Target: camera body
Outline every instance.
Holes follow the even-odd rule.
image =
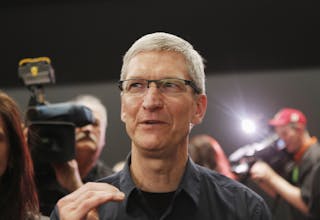
[[[32,155],[36,160],[36,162],[56,162],[60,163],[68,161],[75,158],[75,128],[90,124],[94,122],[94,119],[90,109],[84,106],[67,103],[60,103],[56,104],[53,104],[34,106],[29,107],[26,114],[26,118],[28,123],[28,140]]]
[[[277,172],[282,175],[286,175],[288,171],[287,165],[290,160],[291,162],[291,157],[285,149],[285,144],[282,139],[279,138],[277,134],[272,133],[272,134],[268,136],[259,142],[243,146],[231,154],[230,153],[229,159],[231,166],[232,171],[238,176],[240,180],[244,180],[248,178],[251,166],[257,161],[261,160],[267,163]]]

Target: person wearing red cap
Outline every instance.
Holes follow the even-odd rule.
[[[316,168],[320,162],[320,145],[316,137],[311,137],[306,127],[307,123],[306,117],[300,110],[289,108],[283,108],[269,122],[270,125],[274,127],[275,131],[284,142],[286,146],[286,151],[292,155],[294,163],[294,165],[290,176],[291,178],[287,180],[275,172],[267,163],[260,161],[256,162],[252,167],[250,171],[251,177],[263,189],[269,194],[273,196],[279,196],[292,206],[292,219],[307,220],[316,219],[316,216],[312,216],[310,209],[310,204],[315,204],[312,200],[312,183],[315,176],[315,172]]]

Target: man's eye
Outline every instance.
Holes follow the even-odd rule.
[[[165,82],[163,85],[163,87],[168,88],[174,88],[178,87],[178,85],[174,83],[170,82]]]
[[[100,121],[99,121],[96,119],[92,125],[96,127],[100,125]]]
[[[143,84],[141,83],[135,82],[137,83],[131,83],[129,86],[129,88],[139,88],[143,87]]]
[[[146,83],[142,82],[130,82],[127,87],[127,91],[132,92],[139,92],[143,91],[146,87]]]

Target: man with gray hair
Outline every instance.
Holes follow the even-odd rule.
[[[90,95],[80,95],[71,101],[71,103],[82,105],[89,108],[92,112],[95,121],[93,124],[89,124],[85,126],[76,128],[76,141],[75,145],[76,155],[75,161],[70,161],[72,169],[66,169],[65,165],[61,166],[55,165],[56,175],[60,184],[70,192],[74,191],[86,182],[91,182],[103,177],[107,176],[113,173],[111,168],[105,165],[99,158],[105,144],[105,136],[107,125],[107,111],[105,107],[97,97]],[[73,172],[65,172],[70,170]]]
[[[81,178],[86,182],[93,181],[112,173],[111,169],[98,160],[105,145],[105,137],[107,125],[107,112],[106,108],[99,99],[91,95],[80,95],[73,100],[74,103],[86,106],[91,110],[95,120],[94,124],[90,124],[82,127],[76,128],[76,160],[78,163],[79,170]]]
[[[91,182],[110,175],[113,173],[112,169],[105,165],[99,158],[105,145],[105,137],[107,125],[107,112],[106,108],[97,97],[87,94],[78,96],[69,102],[81,105],[89,108],[92,112],[94,119],[94,123],[81,127],[77,127],[75,133],[75,159],[62,164],[52,164],[54,169],[57,182],[49,182],[45,192],[40,192],[40,207],[43,214],[49,215],[54,207],[55,204],[60,198],[77,189],[87,182]]]
[[[270,220],[270,214],[265,202],[256,194],[244,186],[222,175],[195,164],[188,156],[188,145],[190,132],[193,127],[201,122],[205,115],[207,104],[207,97],[205,93],[205,78],[202,58],[190,43],[175,35],[164,33],[152,33],[144,36],[135,42],[124,57],[119,87],[121,91],[121,119],[125,124],[127,132],[131,140],[131,153],[124,168],[119,172],[96,183],[87,184],[60,200],[51,216],[51,219],[66,219],[70,220],[89,219],[127,220],[136,219],[142,220],[157,219],[175,220],[180,219],[186,220],[190,219],[207,220],[217,219]]]

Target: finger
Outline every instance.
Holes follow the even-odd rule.
[[[60,200],[59,201],[57,205],[58,206],[59,214],[61,217],[61,219],[79,219],[83,218],[92,210],[96,208],[100,205],[107,202],[112,201],[121,201],[125,198],[123,193],[119,191],[115,192],[87,191],[82,196],[75,200],[66,199],[64,198]]]
[[[111,187],[104,191],[98,190],[88,190],[84,191],[81,195],[72,197],[73,198],[66,198],[66,199],[62,201],[68,203],[72,203],[76,206],[80,205],[85,200],[93,199],[94,200],[104,200],[109,201],[109,197],[111,201],[112,199],[117,200],[120,195],[120,200],[123,196],[124,198],[124,194],[117,189],[111,188]],[[101,201],[104,202],[106,201]]]
[[[119,192],[119,189],[111,185],[106,183],[89,182],[85,184],[77,190],[69,194],[65,197],[68,200],[75,200],[85,193],[85,192],[92,191],[109,192]]]
[[[78,207],[81,203],[82,202],[89,199],[92,199],[99,203],[101,200],[101,202],[105,202],[109,199],[114,199],[115,201],[119,199],[121,200],[124,196],[123,192],[119,194],[119,189],[109,184],[105,183],[87,183],[81,187],[77,190],[70,194],[69,194],[59,201],[59,206],[62,207],[69,206],[70,209],[74,209],[73,206]],[[94,206],[97,203],[93,203]]]

